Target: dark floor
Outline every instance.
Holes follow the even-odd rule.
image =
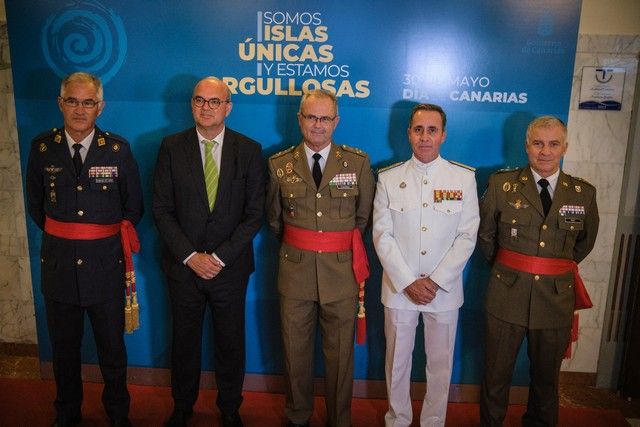
[[[610,390],[597,388],[586,385],[563,384],[561,379],[560,392],[560,406],[601,408],[608,409],[617,409],[627,418],[640,418],[640,399],[625,399],[615,392]],[[40,378],[39,360],[35,352],[35,346],[29,346],[0,343],[0,377],[11,378],[30,378],[35,379]]]

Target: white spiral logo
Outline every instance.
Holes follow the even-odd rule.
[[[42,49],[47,62],[57,75],[63,77],[75,71],[85,71],[100,77],[104,84],[118,72],[125,60],[127,48],[127,39],[122,19],[111,10],[95,1],[82,0],[73,2],[63,10],[47,19],[42,31]]]

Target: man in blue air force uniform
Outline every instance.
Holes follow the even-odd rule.
[[[41,283],[53,356],[53,367],[57,390],[55,405],[57,416],[54,426],[77,425],[81,420],[82,386],[80,353],[85,312],[89,317],[95,338],[104,385],[102,401],[113,425],[129,425],[128,415],[130,399],[126,384],[127,357],[123,336],[124,325],[125,265],[120,230],[121,223],[136,224],[143,214],[143,202],[137,165],[128,143],[120,137],[101,130],[94,125],[104,106],[102,85],[96,77],[86,73],[73,73],[62,81],[58,104],[64,118],[64,128],[46,132],[33,140],[29,157],[26,182],[29,215],[43,231],[41,253]]]

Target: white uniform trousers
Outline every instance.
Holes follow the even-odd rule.
[[[420,417],[420,427],[444,426],[445,423],[458,317],[459,309],[442,312],[423,312],[412,310],[395,309],[385,307],[386,358],[385,363],[386,384],[389,403],[389,409],[385,416],[385,427],[409,427],[412,421],[412,409],[410,395],[410,381],[415,335],[420,314],[423,316],[425,353],[427,361],[426,368],[426,391]]]

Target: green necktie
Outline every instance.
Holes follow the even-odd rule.
[[[213,211],[218,187],[219,173],[216,163],[213,157],[213,148],[215,147],[216,141],[208,140],[203,140],[205,147],[205,163],[204,168],[205,180],[210,211]]]

